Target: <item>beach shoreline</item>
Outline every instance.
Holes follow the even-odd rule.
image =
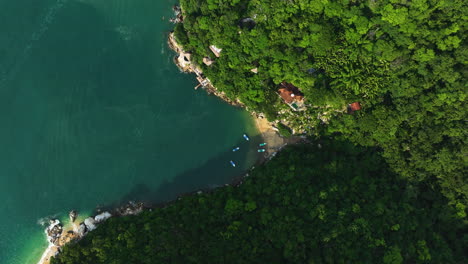
[[[51,259],[60,253],[61,248],[72,241],[77,241],[83,238],[90,232],[96,229],[99,225],[112,217],[117,217],[131,215],[137,215],[145,209],[144,203],[136,203],[131,201],[122,206],[116,207],[112,210],[101,211],[99,210],[91,216],[78,215],[78,213],[73,209],[69,214],[70,221],[67,221],[64,226],[58,219],[49,219],[50,225],[45,230],[45,231],[49,245],[44,252],[37,264],[50,264]]]
[[[196,76],[200,84],[208,94],[212,94],[218,97],[222,100],[231,105],[243,108],[247,110],[244,104],[238,99],[233,100],[233,99],[227,97],[225,93],[218,90],[207,77],[205,77],[200,67],[191,61],[189,52],[185,51],[182,45],[178,43],[175,37],[174,32],[170,32],[168,38],[168,47],[178,54],[174,58],[174,62],[181,72],[188,73],[194,73]],[[256,127],[262,137],[264,142],[267,143],[265,147],[265,159],[267,159],[273,155],[275,155],[277,151],[292,141],[289,139],[283,138],[275,127],[275,122],[269,122],[263,114],[251,111],[250,113],[255,122]],[[292,140],[293,143],[296,140]]]
[[[60,235],[56,239],[54,244],[51,239],[48,233],[54,226],[51,219],[51,225],[45,229],[49,245],[45,250],[37,264],[49,264],[52,258],[60,253],[61,248],[71,241],[77,241],[83,238],[88,232],[97,228],[99,224],[112,217],[119,217],[127,215],[136,215],[145,210],[150,210],[154,208],[163,208],[170,205],[185,196],[211,192],[217,188],[207,188],[185,193],[181,193],[174,199],[170,201],[154,204],[147,204],[130,202],[126,205],[102,212],[98,212],[93,216],[86,217],[82,215],[79,219],[72,219],[64,225],[61,229]],[[257,166],[266,162],[276,155],[277,152],[287,145],[293,143],[297,143],[298,138],[285,138],[279,135],[274,125],[274,122],[269,122],[263,115],[252,112],[251,115],[254,120],[256,128],[263,141],[266,145],[264,146],[265,152],[262,158],[258,159],[254,166],[241,175],[232,179],[226,186],[237,186],[243,183],[244,179],[249,176],[249,172]],[[98,218],[104,214],[109,214],[104,220],[98,220]],[[88,227],[89,223],[97,225],[93,228]],[[82,226],[87,226],[84,230]]]
[[[55,243],[51,242],[51,237],[47,234],[53,227],[55,225],[62,225],[58,220],[54,220],[56,224],[52,224],[46,228],[45,233],[46,233],[49,244],[48,246],[42,255],[40,260],[36,264],[50,264],[51,258],[55,256],[59,253],[62,246],[73,240],[77,239],[77,234],[78,226],[76,225],[76,221],[70,222],[64,225],[61,229],[60,235]]]
[[[145,210],[156,208],[162,208],[168,206],[182,197],[188,195],[198,194],[212,191],[217,188],[197,190],[192,192],[179,194],[177,198],[171,201],[150,205],[139,203],[137,207],[132,201],[127,205],[110,210],[112,214],[105,211],[109,215],[106,219],[99,221],[94,220],[103,213],[88,217],[84,221],[75,219],[71,219],[65,226],[60,225],[61,229],[60,234],[56,240],[51,241],[51,237],[47,235],[49,245],[44,252],[37,264],[50,264],[51,258],[60,253],[61,248],[71,241],[76,241],[83,238],[88,232],[94,230],[102,222],[111,217],[118,217],[132,214],[136,215]],[[277,152],[290,143],[292,139],[281,137],[275,126],[275,122],[269,122],[262,113],[250,112],[250,114],[254,120],[255,126],[265,144],[264,148],[265,152],[262,158],[257,161],[256,165],[260,165],[275,156]],[[199,78],[203,78],[204,83],[203,88],[209,94],[213,94],[229,104],[233,106],[245,108],[244,104],[238,100],[233,100],[229,98],[222,92],[216,89],[209,79],[204,76],[200,68],[191,63],[189,67],[185,67],[179,64],[176,56],[174,62],[182,72],[189,73],[195,73]],[[175,39],[173,32],[170,32],[168,40],[168,46],[180,56],[186,53]],[[249,171],[255,168],[255,166],[249,170],[235,178],[227,185],[237,186],[243,182],[244,178],[249,176]],[[91,225],[96,224],[94,228],[87,227],[87,222],[92,222]],[[46,235],[53,227],[52,223],[46,230]],[[84,230],[83,232],[83,226],[86,226]]]
[[[57,246],[53,245],[54,244],[49,244],[49,245],[41,257],[41,258],[37,264],[49,264],[52,257],[56,255]]]

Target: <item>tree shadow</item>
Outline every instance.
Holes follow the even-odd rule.
[[[258,144],[262,142],[262,138],[259,134],[258,136],[251,137],[249,141],[241,140],[233,148],[239,146],[241,150],[234,152],[230,149],[205,162],[202,166],[188,170],[180,174],[170,181],[163,182],[157,189],[153,189],[145,184],[141,183],[134,186],[132,190],[122,197],[114,206],[125,203],[129,201],[139,201],[143,202],[147,205],[156,205],[176,199],[178,197],[190,194],[202,190],[207,191],[229,184],[235,184],[239,182],[247,171],[254,165],[264,160],[264,153],[257,153]],[[236,167],[231,167],[230,160],[232,160],[236,163]],[[250,164],[249,159],[257,156],[254,161]]]

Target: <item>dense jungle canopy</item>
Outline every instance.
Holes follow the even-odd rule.
[[[164,208],[145,212],[137,216],[110,219],[78,243],[68,245],[52,264],[93,263],[119,264],[182,263],[256,263],[263,264],[296,263],[300,264],[327,263],[466,263],[467,259],[464,250],[468,241],[462,221],[453,217],[457,212],[446,205],[446,198],[426,184],[409,185],[391,172],[374,150],[354,147],[351,143],[324,140],[317,145],[307,145],[288,148],[266,165],[254,170],[242,185],[220,188],[210,193],[186,196]]]
[[[468,186],[467,181],[466,112],[467,69],[468,55],[466,37],[468,6],[464,0],[354,0],[181,0],[184,22],[176,25],[175,36],[216,87],[232,98],[239,98],[249,109],[264,113],[270,121],[277,120],[297,133],[303,133],[313,140],[322,140],[323,148],[319,149],[316,144],[289,148],[263,167],[255,169],[242,186],[222,188],[208,194],[189,196],[162,209],[156,209],[140,216],[111,219],[78,243],[69,245],[53,263],[368,263],[466,263]],[[278,97],[278,87],[283,81],[292,84],[302,91],[307,107],[306,111],[293,111]],[[347,115],[346,105],[359,101],[362,109]],[[210,49],[211,44],[223,50],[218,58]],[[203,63],[203,57],[209,57],[215,62],[209,66]]]
[[[401,176],[415,182],[426,181],[438,185],[453,205],[464,211],[468,202],[466,130],[467,115],[466,104],[468,50],[466,41],[468,20],[468,3],[461,0],[386,0],[382,1],[274,0],[180,0],[184,13],[184,23],[176,26],[176,37],[193,56],[216,87],[233,97],[237,97],[250,108],[266,113],[270,120],[285,119],[293,129],[312,135],[336,134],[359,145],[378,147],[389,164]],[[309,106],[307,111],[282,114],[277,112],[286,108],[277,95],[278,84],[284,81],[289,82],[300,88]],[[209,48],[210,44],[222,48],[221,56],[209,68],[201,62],[204,56],[214,57]],[[362,110],[353,115],[345,115],[342,110],[348,103],[361,102]],[[317,116],[327,116],[326,124]],[[258,74],[251,72],[251,68],[258,68]]]

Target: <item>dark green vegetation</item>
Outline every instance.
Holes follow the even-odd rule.
[[[280,122],[277,126],[279,134],[284,137],[290,137],[292,136],[292,132],[289,130],[291,129],[281,123]]]
[[[465,263],[468,259],[462,254],[468,240],[461,222],[452,217],[456,212],[446,205],[446,198],[426,185],[409,185],[390,171],[380,157],[373,150],[357,148],[348,143],[325,141],[321,149],[308,145],[288,148],[264,166],[253,171],[240,187],[221,188],[207,194],[188,196],[164,208],[146,212],[136,217],[112,218],[78,243],[68,245],[53,264],[90,263],[136,264],[143,263],[272,263],[446,263]]]
[[[328,263],[467,263],[466,207],[468,203],[466,128],[467,112],[465,108],[468,52],[466,43],[467,5],[461,0],[370,1],[244,0],[180,0],[186,21],[175,28],[176,37],[217,87],[231,97],[237,97],[250,108],[265,113],[269,119],[280,119],[295,131],[303,131],[318,138],[333,137],[335,141],[326,141],[322,149],[305,146],[290,148],[262,168],[255,170],[243,185],[216,190],[212,193],[187,197],[165,208],[144,213],[141,217],[112,219],[79,243],[68,246],[55,263]],[[294,84],[304,93],[308,106],[306,111],[295,113],[282,103],[277,94],[278,84],[284,81]],[[359,101],[363,108],[352,115],[345,114],[346,104]],[[216,59],[209,49],[210,44],[222,48],[221,56]],[[202,60],[207,55],[217,61],[209,67],[203,65]],[[288,135],[290,130],[280,124],[281,133]]]
[[[185,23],[176,27],[176,37],[186,47],[218,88],[233,97],[239,97],[248,107],[265,113],[273,120],[283,105],[276,93],[279,82],[289,82],[300,88],[310,106],[307,111],[290,115],[286,118],[292,128],[316,135],[335,134],[362,146],[378,147],[393,170],[412,182],[427,182],[441,190],[452,206],[458,206],[461,217],[468,203],[467,169],[466,128],[466,88],[468,54],[466,40],[468,2],[463,0],[372,1],[244,0],[180,0],[185,13]],[[214,56],[209,49],[210,44],[223,49],[221,55],[210,68],[200,62],[204,56]],[[342,110],[349,102],[360,101],[363,109],[354,115],[345,115]],[[322,125],[317,115],[331,114],[327,125]],[[258,75],[249,70],[258,66]]]

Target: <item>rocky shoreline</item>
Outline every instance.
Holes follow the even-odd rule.
[[[174,35],[174,32],[170,32],[168,39],[168,46],[178,54],[174,58],[174,63],[177,65],[181,72],[188,73],[195,73],[200,84],[208,94],[213,94],[231,105],[238,107],[247,108],[239,99],[233,100],[227,97],[225,93],[218,90],[209,79],[205,77],[200,67],[190,59],[190,53],[184,50],[184,49],[177,41]],[[266,159],[270,158],[270,156],[275,154],[279,149],[290,143],[291,139],[286,139],[280,136],[277,129],[275,127],[275,123],[267,121],[263,114],[252,111],[250,113],[255,120],[255,123],[264,140],[267,144],[266,149]],[[180,10],[175,8],[174,8],[174,10]]]
[[[168,38],[168,44],[171,49],[178,54],[174,57],[174,62],[182,72],[189,73],[195,73],[200,84],[194,89],[197,89],[200,85],[208,94],[212,94],[220,98],[224,101],[231,105],[239,107],[246,107],[239,99],[234,100],[230,99],[225,93],[218,90],[212,83],[209,79],[205,77],[201,68],[189,59],[185,60],[180,58],[190,54],[184,50],[182,46],[178,43],[174,35],[174,32],[170,32]]]
[[[225,93],[218,90],[208,78],[204,76],[202,69],[191,59],[191,54],[185,50],[175,37],[174,32],[170,32],[168,38],[168,46],[178,54],[174,58],[174,62],[180,70],[181,72],[188,73],[194,73],[200,84],[194,89],[197,89],[200,85],[209,94],[213,94],[231,105],[244,108],[248,110],[244,104],[238,99],[233,100],[227,97]],[[286,139],[280,136],[274,122],[267,121],[263,114],[252,111],[250,113],[255,120],[255,123],[264,140],[267,144],[266,149],[266,155],[265,159],[271,158],[272,155],[275,155],[277,151],[289,143],[293,143],[297,141],[297,138],[290,139]],[[183,11],[177,6],[173,7],[176,16],[180,18],[174,23],[183,23]]]
[[[184,196],[199,194],[212,191],[212,189],[199,190],[178,195],[177,199],[173,201],[147,206],[142,203],[129,202],[125,205],[112,210],[100,211],[94,216],[86,217],[83,222],[77,221],[78,217],[78,211],[72,210],[69,214],[69,224],[64,226],[58,219],[53,219],[49,220],[49,225],[45,230],[49,246],[43,254],[38,264],[49,264],[52,257],[59,254],[63,246],[72,241],[78,241],[97,228],[102,223],[112,217],[118,217],[130,215],[137,215],[146,209],[161,208],[169,205]],[[168,36],[168,46],[177,53],[174,62],[182,72],[189,73],[195,73],[200,84],[196,89],[200,86],[209,94],[213,94],[233,106],[245,108],[245,105],[237,99],[233,100],[227,97],[225,93],[218,90],[209,79],[204,76],[200,67],[190,61],[178,59],[188,54],[176,40],[173,31]],[[280,136],[274,122],[270,122],[260,113],[250,112],[255,121],[256,126],[263,139],[267,144],[265,147],[266,151],[265,156],[256,164],[258,165],[267,161],[276,155],[277,152],[287,145],[297,143],[303,139],[296,137],[287,139]],[[249,177],[249,172],[233,179],[230,184],[225,184],[225,186],[237,186],[243,183],[244,177]],[[183,19],[181,8],[175,5],[174,10],[177,18],[172,21],[175,23],[181,23]]]
[[[45,230],[49,245],[43,254],[40,260],[37,264],[50,264],[51,258],[59,254],[65,245],[73,241],[78,241],[84,237],[90,232],[98,228],[100,224],[113,217],[119,217],[131,215],[137,215],[147,209],[151,211],[154,208],[162,208],[170,205],[185,196],[189,195],[193,195],[210,192],[217,188],[205,188],[207,189],[196,190],[191,192],[179,194],[175,200],[156,204],[146,204],[133,202],[129,202],[124,205],[111,210],[98,210],[94,216],[87,217],[82,221],[78,221],[79,217],[78,212],[73,209],[69,214],[69,223],[65,226],[57,219],[49,219],[49,225]],[[265,156],[256,163],[256,167],[268,161],[272,158],[283,148],[287,145],[297,143],[303,139],[296,137],[287,139],[280,136],[274,128],[271,123],[266,120],[262,115],[256,116],[254,114],[256,125],[261,134],[263,139],[267,143]],[[232,182],[223,186],[238,186],[243,183],[245,177],[249,177],[250,170],[256,169],[253,166],[249,171],[232,179]]]
[[[49,219],[49,225],[45,230],[45,231],[49,245],[43,254],[38,264],[49,264],[52,257],[53,257],[60,253],[62,247],[72,241],[77,241],[83,238],[90,232],[96,229],[102,223],[112,217],[118,217],[130,215],[137,215],[143,211],[144,207],[143,203],[130,202],[111,211],[105,211],[99,212],[94,216],[87,217],[81,222],[77,221],[78,217],[78,211],[72,210],[69,214],[69,219],[70,221],[68,225],[64,225],[57,219]]]

